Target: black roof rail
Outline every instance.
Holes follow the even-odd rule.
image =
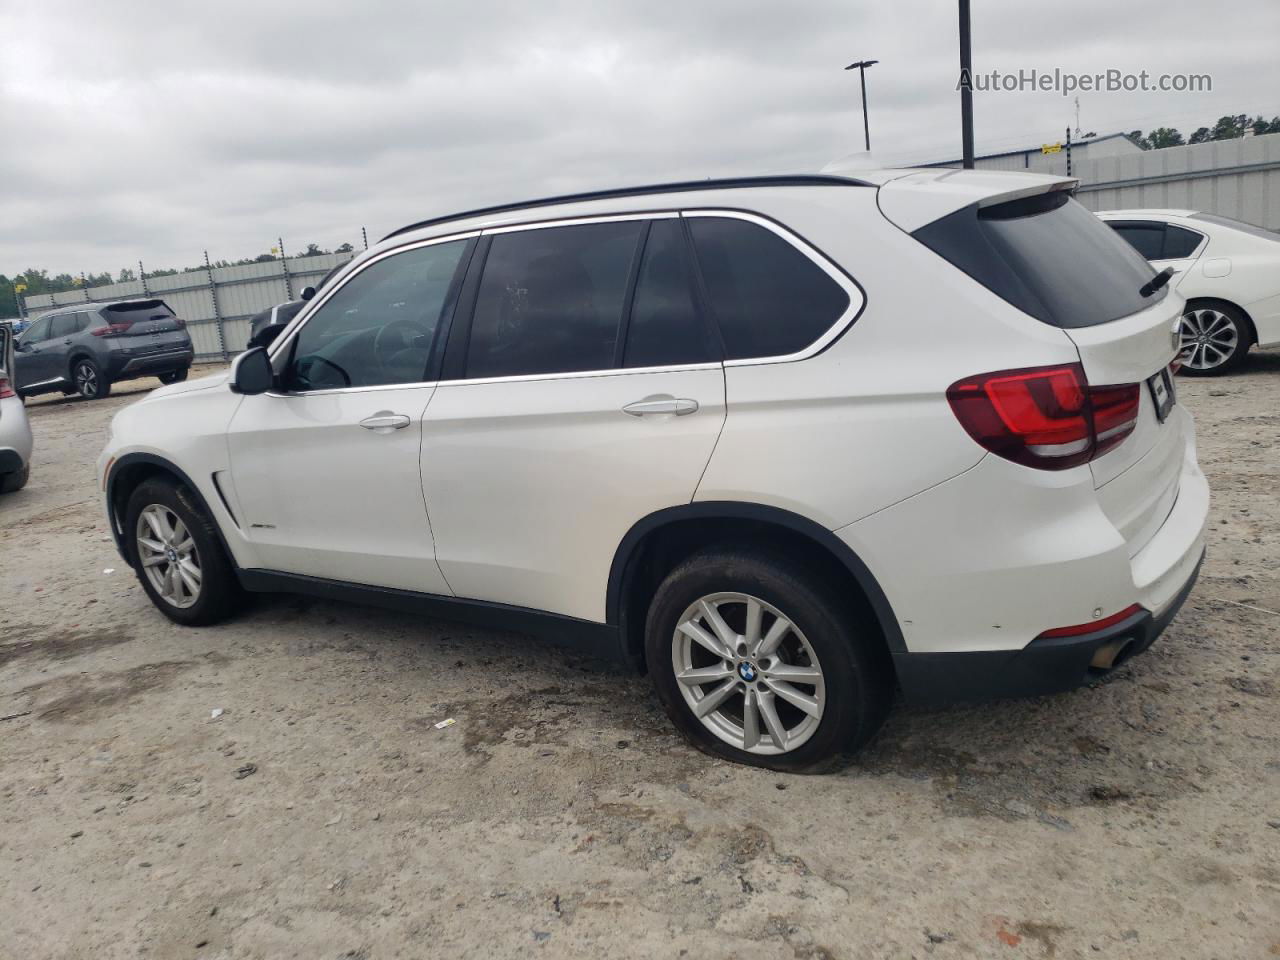
[[[666,193],[776,186],[852,186],[865,187],[874,185],[858,179],[835,175],[816,174],[812,175],[777,175],[689,181],[592,191],[485,207],[417,222],[398,229],[384,236],[382,240],[427,227],[483,215],[504,213],[530,208],[607,199],[632,197]]]

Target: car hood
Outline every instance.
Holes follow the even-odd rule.
[[[152,400],[202,390],[207,390],[223,386],[227,383],[229,376],[229,371],[225,371],[196,379],[192,379],[169,385],[160,387],[150,392],[144,400]]]

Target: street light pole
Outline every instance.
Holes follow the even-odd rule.
[[[864,127],[865,149],[869,152],[870,148],[869,135],[869,122],[867,106],[867,97],[865,81],[865,69],[878,63],[878,60],[865,60],[852,63],[844,70],[859,69],[860,77]]]
[[[970,0],[959,0],[959,44],[961,75],[962,151],[964,169],[974,169],[973,114],[971,81],[972,75],[970,16]]]

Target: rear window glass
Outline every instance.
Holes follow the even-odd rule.
[[[1228,227],[1251,235],[1280,243],[1280,233],[1249,223],[1208,213],[1196,213],[1191,215],[1191,219],[1199,220],[1220,226]]]
[[[723,338],[726,359],[763,358],[790,355],[808,347],[833,326],[849,306],[849,295],[821,267],[784,238],[760,225],[734,218],[692,217],[688,220],[707,297]]]
[[[144,313],[147,319],[174,317],[174,314],[163,300],[142,300],[111,305],[104,308],[104,313],[121,315],[133,320],[141,319]]]
[[[1167,285],[1146,298],[1139,291],[1155,274],[1149,264],[1114,231],[1066,193],[1058,191],[981,208],[972,205],[919,229],[912,236],[1000,297],[1042,322],[1064,328],[1080,328],[1108,322],[1147,308],[1167,296]]]

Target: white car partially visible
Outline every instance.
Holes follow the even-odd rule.
[[[1182,323],[1182,371],[1194,375],[1215,375],[1227,372],[1240,363],[1251,346],[1280,346],[1280,233],[1214,214],[1178,209],[1100,211],[1098,215],[1157,269],[1173,268],[1172,286],[1188,301]]]
[[[0,323],[0,493],[16,492],[26,484],[33,445],[32,435],[22,400],[16,392],[13,379],[14,363],[14,334],[10,324]]]

